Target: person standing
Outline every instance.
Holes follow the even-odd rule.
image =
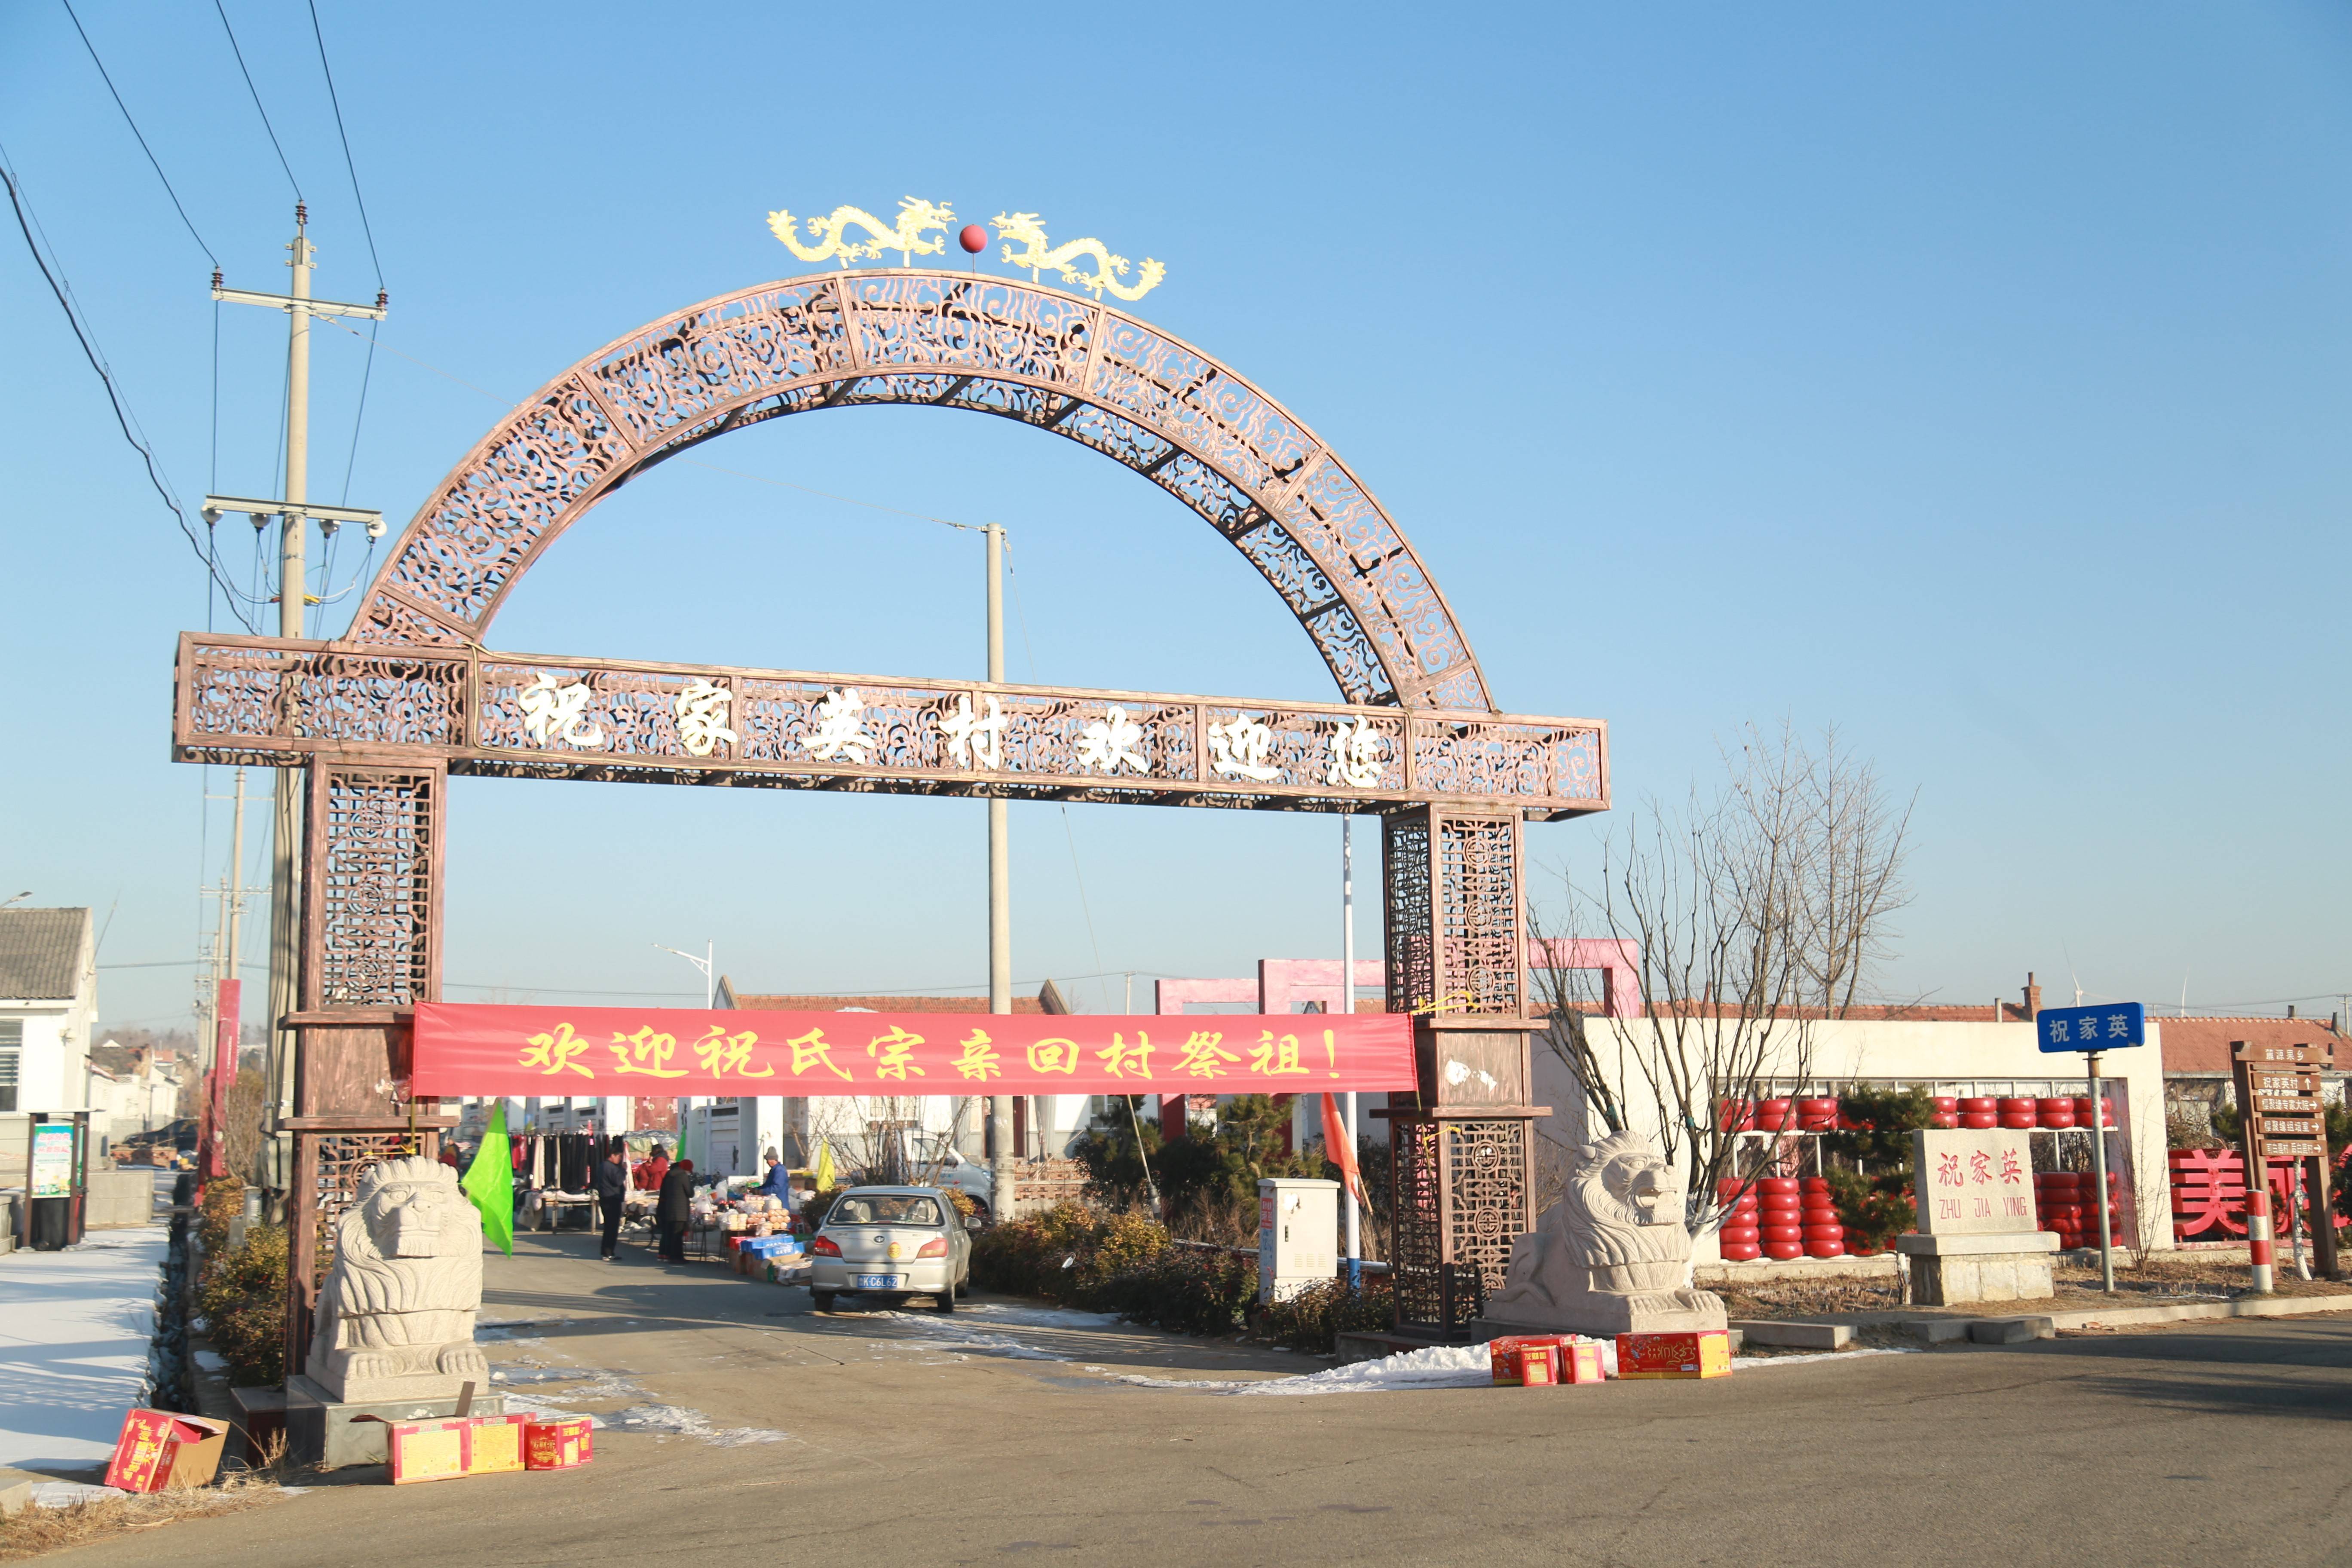
[[[656,1218],[660,1230],[662,1261],[677,1264],[685,1264],[684,1241],[692,1213],[693,1162],[682,1160],[669,1166],[662,1180],[656,1203]]]
[[[777,1199],[780,1203],[788,1201],[790,1194],[790,1173],[782,1164],[775,1150],[770,1149],[764,1152],[765,1172],[763,1183],[755,1190],[758,1194]]]
[[[593,1187],[601,1210],[600,1258],[607,1263],[614,1261],[616,1244],[629,1178],[625,1162],[625,1144],[618,1136],[608,1139],[604,1157],[593,1172]]]

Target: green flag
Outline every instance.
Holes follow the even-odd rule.
[[[460,1184],[481,1216],[485,1239],[510,1257],[513,1251],[514,1193],[509,1136],[506,1128],[503,1099],[496,1102],[481,1142]]]

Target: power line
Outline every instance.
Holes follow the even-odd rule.
[[[309,8],[324,78],[327,85],[350,180],[380,292],[383,288],[383,279],[352,158],[316,8],[315,0],[310,0]]]
[[[197,559],[205,564],[211,579],[234,598],[238,596],[218,570],[204,543],[198,540],[184,510],[159,473],[157,460],[147,444],[137,435],[112,377],[73,305],[67,289],[34,239],[32,224],[5,147],[0,147],[0,179],[5,179],[12,206],[29,251],[64,313],[86,357],[100,380],[125,440],[141,455],[149,481],[173,515]],[[233,602],[230,608],[249,633],[257,628]]]
[[[194,226],[172,184],[129,111],[68,0],[60,0],[122,117],[159,179],[186,228],[216,270],[220,268],[217,258]]]
[[[299,204],[303,199],[301,190],[272,126],[256,86],[249,73],[221,0],[215,0],[215,6],[240,70],[268,138]]]

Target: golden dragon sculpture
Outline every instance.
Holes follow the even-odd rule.
[[[900,252],[903,265],[910,266],[913,254],[934,255],[944,251],[944,238],[923,238],[926,230],[943,229],[953,218],[951,207],[910,196],[902,199],[895,227],[887,226],[862,208],[847,205],[837,206],[830,215],[808,220],[812,245],[803,245],[799,238],[799,221],[788,210],[769,213],[770,230],[802,261],[814,263],[835,258],[845,268],[860,258],[877,259],[889,251]],[[846,231],[854,226],[872,236],[870,242],[849,238]]]
[[[1051,248],[1039,215],[1029,213],[998,214],[993,222],[1000,237],[1007,241],[1001,253],[1005,263],[1032,269],[1033,279],[1041,269],[1055,270],[1064,281],[1087,289],[1099,299],[1105,290],[1128,302],[1139,300],[1164,279],[1165,267],[1153,258],[1143,259],[1135,284],[1122,283],[1130,264],[1127,258],[1109,252],[1097,238],[1080,238]],[[1096,264],[1093,272],[1084,272],[1071,264],[1081,258],[1091,258]]]

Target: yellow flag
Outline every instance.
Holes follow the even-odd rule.
[[[814,1169],[814,1179],[816,1189],[821,1192],[830,1189],[835,1184],[835,1167],[828,1139],[821,1139],[819,1156]]]

